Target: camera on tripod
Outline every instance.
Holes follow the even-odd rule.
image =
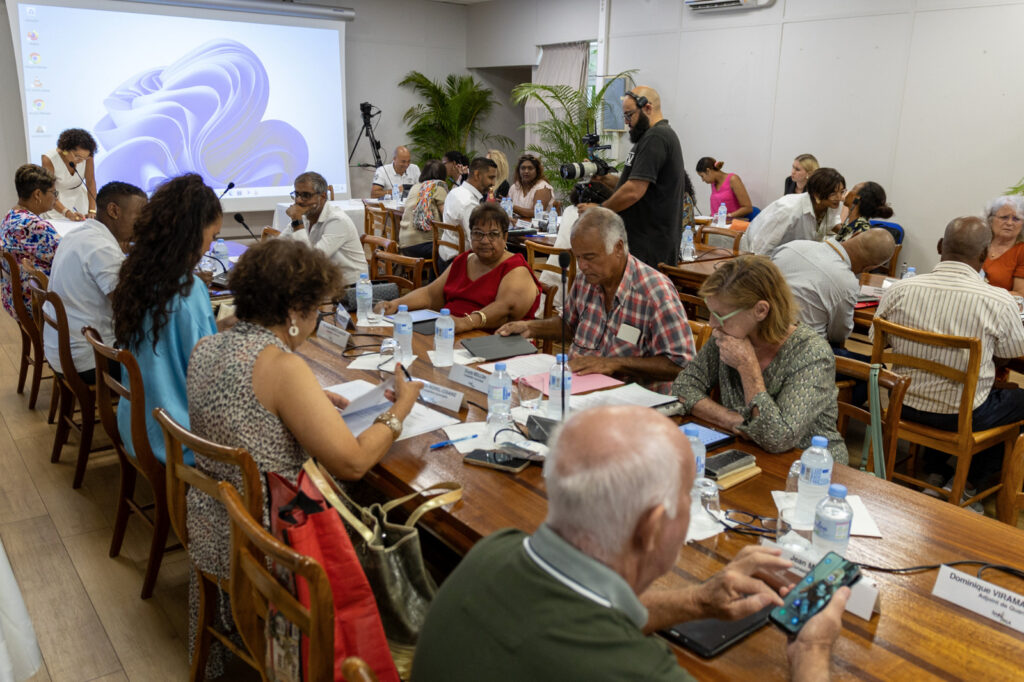
[[[580,139],[587,147],[587,161],[564,163],[560,166],[560,175],[566,179],[578,179],[585,183],[595,176],[602,176],[612,172],[612,168],[605,160],[598,156],[597,152],[611,149],[611,145],[600,145],[600,136],[596,132],[587,134]]]

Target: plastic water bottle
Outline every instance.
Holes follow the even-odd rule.
[[[846,487],[840,484],[830,484],[828,491],[828,495],[818,503],[816,509],[812,541],[814,547],[819,548],[824,552],[832,551],[844,557],[849,543],[853,512],[851,507],[846,500],[847,492]]]
[[[684,262],[693,262],[696,258],[696,252],[694,242],[694,235],[691,227],[687,226],[684,231],[681,241],[680,254],[680,260]]]
[[[228,258],[229,252],[225,241],[222,237],[215,242],[213,250],[214,255],[219,258],[224,259]]]
[[[716,222],[718,227],[726,227],[727,221],[727,210],[726,206],[723,201],[720,205],[717,212]]]
[[[399,362],[406,366],[412,361],[413,351],[413,325],[411,316],[408,312],[408,306],[402,303],[398,308],[398,312],[394,317],[393,321],[394,331],[393,336],[399,347],[396,357]]]
[[[372,316],[372,303],[373,293],[372,286],[367,273],[361,273],[356,284],[357,317],[359,321],[369,322]]]
[[[454,322],[447,307],[440,310],[441,316],[435,321],[434,346],[435,351],[433,364],[438,367],[449,367],[453,365],[454,327]]]
[[[568,401],[571,394],[572,374],[568,366],[568,360],[566,354],[557,354],[555,363],[549,369],[548,390],[548,417],[552,419],[562,419],[568,416],[569,408]],[[562,414],[562,401],[563,391],[566,399],[566,415]]]
[[[695,481],[705,476],[706,447],[699,437],[699,429],[693,424],[687,424],[683,426],[683,432],[688,440],[695,459],[696,467]]]
[[[798,492],[799,486],[799,481],[802,468],[802,464],[800,460],[796,460],[792,464],[789,471],[787,479],[785,491],[794,493]]]
[[[829,440],[822,436],[813,436],[811,446],[804,451],[800,459],[801,469],[795,514],[797,523],[808,524],[813,523],[815,510],[818,503],[826,494],[831,481],[831,476],[834,462],[832,456],[827,448]]]
[[[906,273],[902,277],[902,279],[908,279],[914,277],[916,274],[916,268],[913,266],[908,266]]]
[[[558,222],[559,218],[558,213],[556,208],[552,205],[548,213],[548,232],[553,234],[557,234],[558,230]]]
[[[545,230],[546,217],[542,201],[539,199],[535,202],[534,209],[534,216],[533,221],[538,230]]]
[[[501,362],[495,364],[495,368],[487,382],[488,408],[487,421],[489,425],[503,425],[511,422],[511,402],[512,380],[507,372],[505,363]]]
[[[502,207],[511,220],[514,220],[513,201],[508,197],[504,197],[502,200]]]

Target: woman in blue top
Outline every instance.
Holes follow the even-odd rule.
[[[161,462],[165,461],[164,439],[159,425],[152,416],[153,408],[162,407],[184,427],[190,426],[186,386],[186,372],[192,349],[200,339],[217,332],[207,287],[193,272],[203,253],[207,251],[221,224],[222,210],[216,195],[197,174],[187,174],[170,180],[159,187],[143,210],[135,226],[135,243],[121,267],[119,282],[111,297],[116,344],[131,351],[138,361],[145,387],[147,432],[151,449]],[[119,409],[117,415],[120,434],[128,451],[134,455],[130,429],[130,409]],[[192,465],[192,455],[187,451],[185,460]]]

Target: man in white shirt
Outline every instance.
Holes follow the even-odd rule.
[[[741,241],[741,249],[762,255],[771,255],[776,247],[794,240],[810,240],[821,241],[832,234],[841,224],[841,205],[845,192],[845,178],[833,168],[819,168],[809,177],[805,193],[786,195],[772,203],[759,213],[749,225]]]
[[[96,196],[97,214],[69,232],[60,242],[53,261],[48,289],[61,296],[68,318],[71,353],[74,367],[61,367],[57,332],[51,325],[43,325],[44,355],[55,372],[77,371],[85,383],[95,384],[95,362],[93,350],[80,331],[85,325],[95,328],[106,342],[113,343],[114,336],[110,297],[118,282],[119,272],[124,259],[124,248],[131,241],[135,222],[147,202],[147,195],[139,188],[123,182],[110,182],[102,187]]]
[[[464,235],[464,242],[467,248],[469,244],[469,219],[472,212],[482,202],[488,191],[495,183],[497,175],[497,167],[494,161],[484,157],[477,157],[470,163],[468,180],[449,191],[444,205],[442,222],[454,225],[461,225]],[[439,265],[439,272],[443,271],[448,261],[453,260],[457,253],[453,248],[442,246],[439,250],[439,257],[444,265]],[[458,242],[458,235],[447,229],[444,233],[444,238],[453,242]]]
[[[907,327],[948,335],[981,339],[981,364],[973,402],[972,429],[978,431],[1012,423],[1024,419],[1024,390],[993,388],[996,358],[1008,359],[1024,356],[1024,330],[1017,305],[1007,290],[987,284],[979,276],[991,239],[991,230],[982,218],[963,216],[950,222],[937,246],[942,260],[931,272],[898,282],[885,291],[875,316]],[[912,377],[901,414],[904,419],[947,431],[957,431],[959,406],[962,384],[913,368],[894,366],[892,370]],[[932,347],[891,337],[892,346],[896,350],[962,370],[966,369],[967,354],[961,350]],[[974,456],[967,483],[982,483],[998,471],[1004,446],[998,445]],[[941,482],[938,477],[951,474],[944,454],[926,451],[925,470],[937,477],[931,481],[936,486]]]
[[[280,236],[301,241],[321,251],[342,269],[345,286],[356,284],[360,274],[369,272],[366,259],[360,240],[360,234],[353,222],[341,209],[329,203],[327,199],[327,183],[324,177],[315,172],[307,172],[298,176],[294,183],[294,190],[291,194],[294,202],[285,212],[291,220],[290,226],[284,229]]]
[[[372,181],[371,192],[371,198],[380,198],[392,192],[395,185],[409,187],[419,181],[420,169],[416,165],[411,163],[411,154],[408,148],[404,146],[399,146],[394,150],[392,162],[377,168]]]

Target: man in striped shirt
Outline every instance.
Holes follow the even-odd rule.
[[[977,431],[1024,420],[1024,391],[1017,389],[994,389],[995,358],[1007,359],[1024,356],[1024,331],[1018,307],[1008,291],[988,284],[978,275],[987,256],[991,232],[985,221],[976,217],[962,217],[950,221],[938,246],[942,261],[929,273],[896,283],[886,291],[880,302],[876,316],[904,326],[947,335],[979,338],[982,342],[980,371],[973,402],[973,429]],[[962,385],[924,371],[894,366],[893,370],[910,376],[912,381],[904,402],[902,418],[944,430],[956,431]],[[962,370],[966,369],[967,351],[912,344],[892,337],[893,349]],[[976,455],[972,463],[969,482],[979,483],[999,469],[1003,447],[999,445]],[[931,473],[948,475],[951,471],[942,457],[930,451],[926,457],[926,468]]]

